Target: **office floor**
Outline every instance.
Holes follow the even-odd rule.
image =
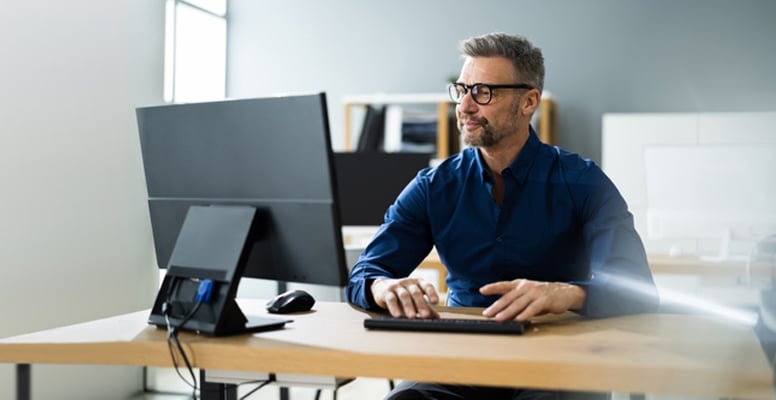
[[[377,378],[359,378],[339,388],[336,396],[336,400],[360,400],[381,399],[389,392],[389,383],[387,379]],[[135,397],[128,400],[178,400],[191,399],[191,395],[186,395],[186,387],[182,385],[174,371],[161,370],[156,374],[159,386],[181,394],[146,394]],[[289,391],[290,400],[324,400],[335,399],[333,391],[329,389],[323,389],[319,398],[316,398],[316,389],[303,387],[291,387]],[[245,399],[248,400],[280,400],[279,387],[269,385],[260,389]],[[647,395],[644,400],[713,400],[712,398],[679,396],[659,396]],[[238,389],[238,398],[244,396],[256,386],[246,385]],[[614,393],[611,400],[629,400],[630,396],[624,393]]]

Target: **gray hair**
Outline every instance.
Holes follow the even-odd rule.
[[[502,33],[491,33],[485,35],[468,38],[461,42],[460,50],[463,55],[470,57],[503,57],[509,59],[513,65],[517,78],[524,80],[535,87],[541,92],[543,88],[545,71],[544,60],[541,50],[533,45],[529,40],[521,36]]]

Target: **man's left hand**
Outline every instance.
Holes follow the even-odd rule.
[[[567,283],[559,282],[544,282],[521,279],[510,281],[502,281],[485,285],[480,288],[480,293],[487,296],[494,295],[502,296],[489,307],[482,312],[484,316],[501,321],[513,320],[522,321],[529,320],[535,316],[547,313],[561,313],[571,310],[577,310],[583,307],[586,296],[586,292],[581,287]]]

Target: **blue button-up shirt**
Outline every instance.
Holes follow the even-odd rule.
[[[376,307],[368,287],[374,279],[384,277],[407,277],[435,246],[442,262],[447,268],[448,305],[486,307],[498,297],[480,295],[479,288],[488,283],[521,278],[540,281],[568,282],[584,287],[587,293],[585,306],[581,313],[592,316],[603,316],[656,310],[657,295],[642,243],[634,228],[632,215],[615,186],[592,161],[540,142],[533,131],[515,161],[502,172],[505,190],[501,206],[492,197],[493,179],[477,148],[468,148],[449,158],[436,167],[422,170],[406,187],[386,212],[384,222],[351,271],[346,296],[351,303],[370,310]]]

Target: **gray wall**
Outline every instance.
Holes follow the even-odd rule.
[[[154,260],[134,110],[135,106],[162,102],[164,1],[158,0],[66,1],[46,0],[33,2],[5,1],[0,14],[0,267],[2,274],[0,278],[0,337],[109,316],[150,307],[155,295],[158,276]],[[70,367],[34,365],[33,370],[33,399],[91,399],[122,398],[141,389],[141,369],[137,367]],[[13,367],[0,364],[0,399],[13,399]]]
[[[556,0],[552,1],[486,0],[474,3],[460,0],[390,1],[331,0],[327,1],[297,0],[275,1],[229,0],[230,19],[227,93],[231,97],[250,97],[277,93],[325,90],[329,95],[329,107],[335,147],[342,147],[342,96],[349,94],[424,92],[443,92],[448,76],[458,76],[461,62],[457,50],[458,41],[472,35],[496,31],[524,34],[544,51],[547,70],[546,87],[559,102],[559,144],[600,162],[601,146],[601,115],[606,112],[679,112],[776,110],[776,2],[769,0],[653,0]]]

